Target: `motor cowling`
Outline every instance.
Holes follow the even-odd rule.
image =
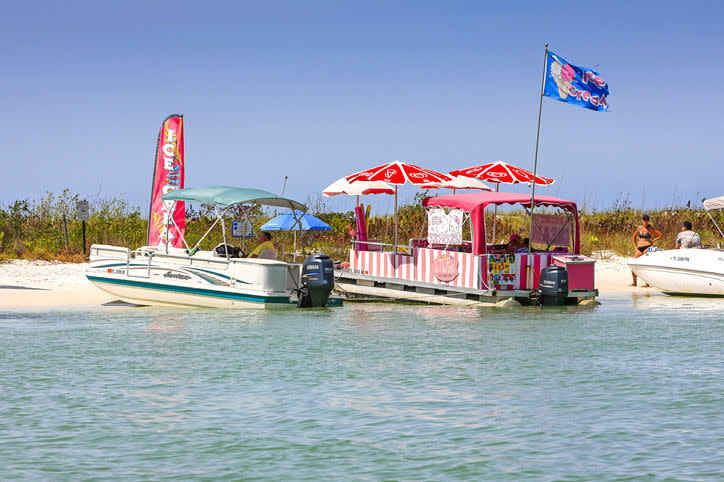
[[[547,266],[541,272],[539,283],[539,288],[540,294],[538,298],[538,303],[547,306],[565,305],[568,295],[568,273],[565,267],[557,266]]]
[[[326,306],[329,296],[334,287],[334,267],[333,262],[327,255],[321,254],[307,256],[302,266],[301,281],[298,304],[299,307],[322,307]]]

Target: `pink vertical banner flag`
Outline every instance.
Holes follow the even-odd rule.
[[[182,247],[185,228],[185,202],[163,201],[161,196],[173,190],[183,188],[185,171],[184,160],[183,115],[173,114],[166,118],[160,129],[155,160],[149,219],[148,246],[164,246],[168,243],[174,247]]]

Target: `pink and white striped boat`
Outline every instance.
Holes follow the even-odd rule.
[[[464,304],[495,303],[512,298],[526,304],[539,293],[541,272],[548,266],[557,266],[565,269],[568,282],[567,291],[567,303],[573,303],[594,298],[599,294],[594,285],[594,260],[580,255],[580,237],[577,206],[572,202],[548,196],[535,196],[536,211],[532,218],[532,253],[525,247],[512,252],[507,245],[495,244],[487,225],[492,223],[492,213],[486,213],[486,208],[504,205],[519,205],[527,211],[531,205],[530,195],[514,193],[479,192],[466,194],[456,194],[426,198],[423,203],[424,208],[443,210],[439,212],[461,211],[465,226],[469,228],[470,239],[454,244],[431,244],[430,239],[411,239],[408,245],[397,247],[371,241],[355,242],[350,250],[349,266],[336,271],[337,286],[350,297],[405,300],[444,304]]]

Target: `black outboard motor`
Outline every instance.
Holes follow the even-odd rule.
[[[298,307],[322,307],[326,306],[329,296],[334,287],[334,269],[333,262],[327,255],[321,254],[307,256],[302,267],[301,282],[302,286],[299,290],[299,294]]]
[[[568,296],[568,272],[564,267],[556,266],[548,266],[543,269],[540,276],[539,285],[540,294],[538,298],[538,303],[547,306],[555,306],[565,304]]]

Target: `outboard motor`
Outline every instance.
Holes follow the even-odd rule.
[[[539,288],[540,294],[538,297],[538,303],[547,306],[555,306],[565,304],[568,296],[568,272],[564,267],[558,266],[549,266],[544,268],[541,272],[539,283]]]
[[[299,294],[298,307],[322,307],[326,306],[329,296],[334,287],[334,269],[333,262],[327,255],[321,254],[307,256],[302,267],[301,282],[302,286],[299,290]]]

